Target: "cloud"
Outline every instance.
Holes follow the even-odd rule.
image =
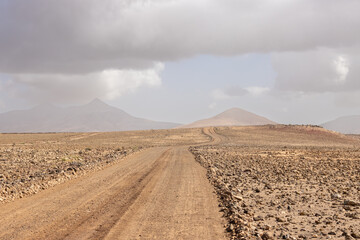
[[[211,92],[211,97],[216,100],[221,100],[230,98],[231,96],[227,94],[221,89],[216,89]]]
[[[336,49],[341,47],[357,45],[360,33],[353,29],[360,29],[360,16],[358,12],[360,5],[359,0],[317,0],[288,1],[278,0],[274,1],[262,0],[229,0],[225,1],[211,0],[174,0],[170,1],[158,0],[108,0],[98,1],[64,0],[60,1],[52,0],[1,0],[0,5],[0,73],[58,73],[67,74],[98,72],[107,69],[141,69],[150,67],[155,60],[161,62],[185,58],[200,54],[227,55],[236,55],[254,52],[274,52],[311,50],[323,47]]]
[[[217,107],[217,103],[215,102],[214,102],[208,105],[209,110],[210,109],[215,109]]]
[[[159,74],[163,71],[164,67],[163,63],[157,63],[154,67],[149,69],[143,70],[123,70],[113,69],[105,70],[101,72],[98,78],[101,82],[108,86],[105,98],[110,99],[114,99],[128,92],[132,92],[141,87],[146,86],[152,87],[161,85],[161,79]]]
[[[0,99],[0,110],[4,108],[5,108],[5,106],[4,102]],[[1,90],[1,89],[0,88],[0,90]]]
[[[248,93],[249,93],[247,89],[237,86],[232,86],[230,87],[229,87],[225,89],[224,90],[223,94],[224,94],[228,97],[236,97],[246,95]]]
[[[317,50],[302,52],[292,52],[276,53],[272,54],[272,64],[278,75],[276,79],[275,86],[276,89],[286,91],[297,91],[309,93],[314,92],[342,92],[360,90],[360,82],[358,81],[360,74],[360,55],[355,48],[333,50],[335,49],[322,48]]]
[[[344,93],[343,92],[335,93],[334,100],[335,105],[340,108],[345,109],[359,109],[360,103],[360,90],[357,90],[355,91]]]
[[[123,69],[107,69],[103,71],[81,75],[43,74],[13,74],[7,84],[3,84],[3,91],[8,92],[12,92],[16,97],[28,99],[35,102],[50,101],[63,103],[67,102],[69,103],[79,101],[83,102],[98,97],[111,100],[128,93],[133,92],[142,87],[156,87],[161,85],[160,73],[164,70],[164,66],[162,63],[155,63],[153,67],[143,70]]]
[[[244,89],[251,95],[255,96],[259,96],[264,94],[270,91],[270,88],[266,87],[261,87],[256,86],[252,87],[248,87]]]
[[[211,93],[211,97],[215,100],[223,100],[232,98],[236,97],[240,97],[248,95],[255,97],[263,95],[271,91],[271,88],[267,87],[253,86],[243,88],[238,86],[233,86],[223,89],[214,89]]]
[[[278,0],[228,0],[224,1],[212,0],[101,0],[61,0],[0,0],[0,73],[7,74],[13,81],[6,89],[23,98],[64,100],[87,99],[93,96],[102,96],[108,99],[116,98],[128,92],[132,92],[142,86],[157,86],[161,82],[159,70],[155,70],[154,62],[174,61],[204,54],[211,55],[231,56],[252,53],[268,53],[272,55],[272,63],[278,75],[274,90],[302,92],[353,91],[360,88],[360,46],[359,42],[360,34],[356,29],[360,29],[360,0],[296,0],[292,1]],[[268,92],[265,88],[253,87],[245,89],[240,88],[215,90],[212,98],[221,99],[249,94],[254,96]]]
[[[349,64],[348,60],[346,56],[343,56],[339,55],[334,61],[334,66],[336,71],[339,77],[334,80],[340,84],[341,84],[345,83],[347,76],[349,72]]]

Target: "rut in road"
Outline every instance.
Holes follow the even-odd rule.
[[[152,148],[130,156],[107,168],[70,181],[39,193],[33,196],[0,206],[0,239],[225,239],[223,227],[224,223],[219,210],[217,200],[212,187],[206,178],[206,170],[196,163],[191,153],[184,147],[176,147],[172,148]]]
[[[92,214],[86,217],[78,224],[66,231],[70,232],[64,238],[77,239],[86,237],[88,239],[103,239],[120,218],[135,201],[149,182],[153,178],[157,175],[159,171],[163,170],[164,166],[168,160],[170,154],[168,150],[161,154],[161,156],[152,164],[151,168],[144,171],[136,172],[132,174],[126,179],[129,184],[122,186],[111,193],[111,196],[103,203],[93,211],[90,211]]]

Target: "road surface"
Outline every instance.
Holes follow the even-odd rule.
[[[206,178],[206,170],[196,162],[186,146],[163,148],[151,148],[127,157],[116,164],[99,171],[94,172],[43,191],[35,195],[9,203],[0,205],[0,239],[121,239],[226,239],[224,231],[224,223],[213,188]],[[204,129],[204,133],[212,136],[212,142],[217,143],[222,140],[210,129]]]

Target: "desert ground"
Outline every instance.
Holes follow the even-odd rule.
[[[357,139],[328,131],[321,128],[306,126],[267,126],[257,127],[214,128],[212,135],[221,144],[195,147],[190,148],[199,163],[208,169],[208,178],[216,189],[224,215],[228,219],[227,231],[232,235],[230,239],[360,239],[360,150]]]
[[[98,133],[0,134],[0,239],[360,239],[360,139],[357,135],[346,136],[314,126],[267,125],[248,127],[219,127]]]

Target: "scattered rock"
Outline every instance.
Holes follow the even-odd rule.
[[[8,147],[0,145],[0,155],[7,157],[8,161],[2,161],[0,165],[0,202],[7,202],[33,194],[76,177],[87,173],[96,169],[100,169],[109,164],[116,162],[124,157],[122,153],[117,151],[111,147],[102,147],[104,146],[95,147],[90,151],[80,151],[76,146],[39,144],[37,145],[18,145],[9,149]],[[130,153],[134,150],[128,150]],[[81,152],[81,158],[79,153]]]
[[[358,201],[359,186],[354,183],[360,182],[360,148],[346,149],[326,147],[288,146],[285,151],[277,146],[251,145],[244,144],[240,146],[234,145],[203,146],[190,148],[196,159],[203,166],[209,169],[208,178],[215,188],[224,211],[224,215],[230,223],[234,224],[232,232],[233,239],[268,239],[267,233],[271,228],[272,236],[278,236],[274,239],[308,239],[337,238],[338,226],[351,229],[351,225],[357,226],[360,212]],[[356,239],[347,233],[348,239]],[[216,168],[213,172],[209,167]]]
[[[234,195],[233,197],[237,200],[239,201],[243,201],[243,198],[242,197],[238,195]]]
[[[351,236],[356,239],[360,239],[360,233],[357,233],[353,232],[352,231]]]
[[[261,235],[261,239],[266,240],[270,240],[274,239],[271,233],[269,232],[265,232]]]
[[[255,221],[262,221],[265,219],[261,216],[254,216],[253,219]]]
[[[334,199],[341,199],[341,195],[337,193],[333,193],[335,194],[331,194],[331,198]]]
[[[358,202],[356,202],[352,200],[345,200],[343,204],[349,206],[360,206],[360,203]]]

